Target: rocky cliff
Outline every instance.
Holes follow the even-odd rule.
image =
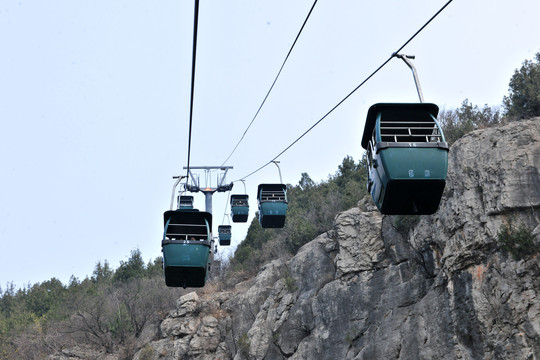
[[[439,211],[435,215],[412,218],[380,215],[368,199],[335,217],[334,228],[305,245],[294,258],[276,260],[264,266],[257,277],[237,285],[233,291],[200,296],[193,292],[179,299],[176,307],[161,324],[158,340],[150,342],[135,355],[136,360],[163,359],[435,359],[540,359],[540,265],[537,253],[518,258],[503,249],[498,235],[506,225],[510,235],[523,228],[540,245],[540,118],[512,123],[503,127],[474,131],[453,145],[449,155],[448,180]]]

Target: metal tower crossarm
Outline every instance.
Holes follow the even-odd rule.
[[[229,169],[233,169],[233,166],[192,166],[188,167],[183,167],[189,171],[189,176],[191,180],[192,184],[186,184],[186,190],[192,192],[201,192],[205,194],[205,203],[207,212],[212,213],[212,196],[214,192],[223,192],[230,191],[233,187],[233,183],[228,184],[224,184],[225,182],[226,175]],[[195,183],[195,178],[191,171],[194,170],[205,170],[203,171],[219,170],[224,171],[223,175],[219,179],[218,177],[217,187],[212,187],[208,184],[203,188],[201,188],[199,182]]]

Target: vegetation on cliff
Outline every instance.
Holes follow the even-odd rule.
[[[106,261],[97,263],[92,275],[81,281],[73,277],[67,286],[56,278],[19,289],[9,283],[5,289],[0,289],[0,359],[42,358],[47,354],[57,352],[62,353],[63,349],[75,346],[87,346],[107,352],[115,352],[122,348],[128,359],[132,354],[133,345],[140,336],[145,326],[152,323],[158,324],[181,294],[180,290],[163,291],[165,287],[162,279],[160,258],[145,264],[139,250],[134,250],[127,261],[123,261],[116,270],[112,269]]]
[[[356,163],[352,157],[347,156],[339,166],[337,172],[326,181],[315,183],[307,173],[302,173],[300,181],[296,186],[288,185],[288,194],[289,206],[285,226],[281,229],[265,229],[261,228],[256,217],[252,220],[245,240],[239,244],[231,262],[232,269],[248,271],[251,275],[258,270],[261,265],[271,260],[287,254],[294,255],[300,247],[322,233],[331,228],[333,219],[337,213],[352,207],[367,193],[366,187],[367,165],[365,158]]]
[[[261,229],[255,217],[252,221],[245,240],[238,246],[231,263],[233,270],[251,270],[251,275],[264,263],[285,254],[294,255],[301,246],[318,235],[330,229],[333,218],[340,212],[353,206],[366,194],[367,161],[364,157],[357,163],[349,156],[344,159],[337,172],[326,181],[317,184],[305,172],[296,186],[288,185],[289,207],[286,224],[283,229]],[[505,122],[531,117],[540,116],[540,56],[540,52],[536,56],[536,62],[525,60],[520,69],[516,69],[509,84],[509,96],[503,99],[505,113],[499,107],[485,105],[481,108],[465,99],[459,108],[441,110],[438,119],[442,126],[447,141],[450,145],[473,130],[495,126]],[[402,232],[406,230],[410,221],[414,222],[414,217],[396,217]]]

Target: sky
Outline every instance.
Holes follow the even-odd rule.
[[[164,210],[169,210],[174,176],[184,174],[187,163],[194,1],[89,0],[18,1],[0,0],[0,166],[0,285],[4,290],[9,281],[20,287],[56,278],[67,284],[72,275],[80,279],[90,276],[98,261],[107,261],[114,269],[132,253],[138,248],[146,262],[161,255]],[[378,1],[322,0],[317,3],[274,88],[242,142],[225,165],[231,166],[225,181],[234,183],[233,193],[245,193],[241,179],[274,158],[344,98],[409,39],[447,0],[382,0]],[[311,7],[313,0],[204,0],[200,2],[190,165],[195,166],[221,166],[248,126],[264,98]],[[455,0],[401,52],[413,55],[425,101],[438,104],[441,109],[458,108],[466,98],[474,105],[500,106],[513,72],[540,50],[540,2],[532,0]],[[303,171],[317,182],[326,180],[348,154],[358,161],[363,153],[360,143],[368,107],[377,102],[418,102],[411,70],[399,59],[392,60],[279,159],[283,183],[297,184]],[[259,183],[279,183],[279,171],[273,164],[246,178],[251,220],[256,210],[256,190]],[[214,231],[228,220],[227,193],[216,193],[213,198]],[[233,224],[233,246],[218,250],[218,256],[228,257],[247,232],[247,224]],[[218,173],[193,172],[200,175],[201,185],[216,187]],[[196,207],[204,209],[204,195],[196,193]]]

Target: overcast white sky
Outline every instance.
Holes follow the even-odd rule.
[[[187,163],[187,144],[193,20],[193,1],[91,0],[16,1],[0,0],[0,156],[2,169],[0,200],[0,287],[12,280],[18,287],[56,277],[66,284],[72,274],[81,279],[91,274],[97,262],[107,260],[115,268],[135,249],[140,249],[146,261],[161,255],[162,213],[169,208],[173,179]],[[239,179],[269,161],[333,107],[391,55],[443,5],[447,0],[383,0],[379,1],[321,0],[317,5],[264,108],[228,164],[235,168],[228,173],[228,182]],[[221,165],[246,128],[263,99],[312,4],[313,0],[260,0],[202,1],[200,6],[198,47],[191,165]],[[459,107],[465,98],[478,105],[500,105],[514,70],[540,50],[540,2],[533,0],[456,0],[402,52],[413,54],[426,101],[447,108]],[[401,60],[394,59],[317,127],[280,158],[284,182],[297,184],[303,171],[319,182],[334,173],[344,157],[350,154],[356,161],[362,157],[361,139],[367,108],[377,102],[417,102],[417,96],[411,72]],[[258,183],[280,181],[276,167],[271,165],[246,180],[251,200],[251,218],[256,210],[255,193]],[[227,194],[214,195],[214,230],[222,222]],[[233,245],[241,241],[248,225],[233,226]],[[203,195],[195,194],[198,208],[204,208]],[[242,183],[236,183],[233,193],[243,192]]]

